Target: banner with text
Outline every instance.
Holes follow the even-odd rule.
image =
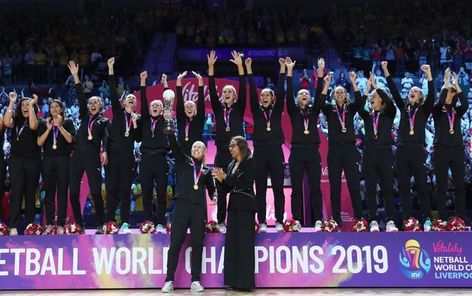
[[[472,236],[468,233],[265,233],[256,235],[255,258],[256,287],[263,287],[472,287]],[[169,235],[137,235],[30,236],[0,237],[0,289],[81,289],[114,288],[148,288],[161,287],[165,281]],[[202,261],[202,285],[209,288],[223,287],[224,253],[224,234],[207,234],[205,242]],[[190,238],[189,235],[181,251],[179,264],[175,280],[175,287],[188,288],[190,284]]]

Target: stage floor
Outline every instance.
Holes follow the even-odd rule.
[[[202,293],[192,293],[187,289],[180,289],[176,290],[171,294],[178,295],[238,295],[327,295],[360,295],[364,296],[393,295],[430,295],[439,293],[444,296],[463,295],[472,295],[472,289],[440,289],[436,288],[432,289],[371,289],[349,288],[333,288],[327,289],[325,288],[321,289],[257,289],[252,293],[246,293],[222,290],[223,289],[207,289]],[[86,295],[90,296],[107,295],[119,296],[124,295],[128,296],[167,295],[162,293],[157,289],[134,289],[130,290],[77,290],[55,291],[1,291],[0,295],[52,295],[65,296]]]

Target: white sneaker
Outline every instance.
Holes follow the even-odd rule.
[[[379,226],[377,221],[374,220],[370,222],[370,232],[378,232],[380,231]]]
[[[259,232],[267,232],[267,227],[266,223],[261,223],[260,225]]]
[[[282,224],[278,222],[276,222],[276,231],[279,232],[283,232],[284,230],[284,228]],[[301,226],[300,227],[301,229]]]
[[[423,228],[425,232],[427,232],[431,231],[432,223],[430,219],[428,217],[424,223]]]
[[[58,226],[57,229],[56,233],[59,235],[65,234],[64,233],[64,227],[62,226]]]
[[[391,220],[387,222],[386,227],[386,232],[398,232],[398,228],[395,225],[394,221],[392,220]]]
[[[166,227],[165,229],[164,225],[160,224],[158,224],[156,228],[156,231],[157,233],[166,234]]]
[[[166,281],[164,285],[161,290],[163,294],[164,293],[169,293],[173,291],[174,290],[173,281]]]
[[[300,222],[301,221],[295,220],[295,224],[294,231],[298,231],[297,232],[301,231],[302,227]]]
[[[18,234],[17,228],[11,228],[10,231],[10,235],[13,236],[17,236]]]
[[[204,289],[201,285],[199,281],[193,281],[191,284],[191,292],[203,292],[204,290]]]
[[[315,223],[314,232],[322,232],[322,228],[323,224],[322,221],[318,220]]]
[[[226,233],[226,225],[224,223],[220,223],[218,226],[218,229],[220,233]]]
[[[120,233],[123,234],[131,234],[131,230],[129,228],[129,224],[126,222],[122,223],[122,224],[120,228]]]
[[[53,233],[53,225],[47,225],[45,228],[45,229],[42,234],[43,235],[49,235]]]

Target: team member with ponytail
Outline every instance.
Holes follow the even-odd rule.
[[[239,93],[237,94],[235,88],[231,85],[227,85],[223,87],[221,97],[218,96],[216,89],[214,73],[214,68],[217,58],[215,51],[211,51],[207,57],[208,62],[209,88],[211,103],[216,122],[216,137],[215,141],[217,149],[214,163],[216,167],[220,167],[226,169],[231,161],[231,155],[228,150],[228,146],[232,137],[240,135],[244,137],[243,124],[243,119],[246,106],[246,86],[243,63],[242,59],[238,52],[232,50],[233,59],[229,60],[236,65],[238,69],[239,81]],[[226,232],[225,220],[226,218],[226,198],[227,192],[224,186],[217,183],[218,198],[217,213],[217,217],[220,232]]]
[[[465,192],[464,187],[465,161],[464,144],[461,129],[461,119],[468,109],[468,102],[459,85],[456,72],[454,75],[454,86],[450,82],[450,69],[447,68],[444,75],[444,85],[441,91],[439,100],[435,105],[433,111],[433,117],[435,125],[435,132],[433,162],[437,183],[437,203],[440,219],[447,220],[448,216],[446,205],[446,195],[448,179],[448,170],[451,170],[455,196],[455,216],[465,219],[469,222],[465,214]],[[458,99],[460,102],[460,107],[456,106]]]
[[[396,113],[396,108],[385,91],[377,87],[374,76],[372,72],[365,92],[369,92],[371,85],[376,89],[370,94],[371,111],[367,111],[363,108],[359,110],[359,114],[364,121],[365,135],[365,140],[363,152],[362,168],[366,186],[367,204],[369,214],[370,228],[370,232],[378,232],[379,228],[377,210],[377,180],[380,179],[381,192],[385,201],[386,231],[390,232],[398,231],[393,220],[394,218],[394,199],[393,184],[394,180],[393,159],[391,130]]]
[[[283,231],[283,222],[285,199],[283,190],[284,174],[285,165],[282,145],[284,141],[284,137],[281,125],[281,120],[284,104],[284,99],[285,61],[282,57],[278,60],[280,66],[277,87],[277,93],[268,88],[263,89],[258,97],[252,69],[252,62],[251,58],[247,58],[245,62],[250,85],[250,101],[254,122],[254,133],[253,137],[254,149],[254,159],[256,170],[255,177],[256,191],[257,213],[261,233],[267,231],[266,216],[266,203],[267,181],[269,175],[270,175],[274,196],[274,200],[276,223],[276,227],[277,231]]]
[[[415,86],[410,89],[408,93],[408,104],[405,104],[389,72],[387,62],[383,61],[381,65],[394,100],[401,114],[400,123],[398,133],[398,140],[395,161],[399,192],[402,199],[403,218],[408,219],[411,215],[410,186],[410,181],[411,175],[413,175],[420,199],[422,214],[421,220],[424,224],[424,230],[429,231],[431,227],[431,203],[426,188],[426,169],[425,162],[426,158],[425,143],[425,131],[428,118],[432,111],[434,103],[435,89],[430,67],[429,65],[425,65],[421,66],[422,71],[426,74],[428,81],[428,94],[426,100],[422,91],[419,87]]]
[[[322,209],[322,201],[320,189],[321,165],[321,159],[319,151],[320,138],[317,126],[318,117],[320,112],[320,101],[321,87],[318,85],[316,92],[315,103],[311,106],[309,105],[310,93],[308,89],[300,89],[296,96],[298,103],[296,105],[293,95],[293,81],[292,77],[294,64],[296,62],[287,57],[285,61],[287,68],[287,108],[290,118],[292,126],[292,143],[289,161],[292,190],[292,197],[291,204],[293,219],[295,220],[297,229],[301,229],[300,219],[302,215],[303,193],[303,184],[304,174],[307,173],[311,196],[312,215],[315,222],[315,231],[318,232],[322,230],[322,222],[323,218]]]
[[[108,135],[109,121],[102,114],[103,103],[101,97],[95,96],[86,99],[83,92],[83,88],[79,78],[79,67],[74,61],[70,61],[68,66],[70,71],[73,76],[79,100],[79,115],[81,122],[80,126],[74,138],[74,146],[72,156],[70,162],[69,181],[70,191],[70,200],[76,223],[80,225],[84,232],[84,225],[80,200],[80,189],[83,173],[86,172],[89,186],[95,209],[97,228],[97,234],[101,234],[105,217],[103,200],[101,192],[102,176],[101,174],[102,166],[107,164],[108,160],[107,149],[108,151]]]
[[[136,97],[132,94],[128,94],[125,98],[123,107],[121,107],[114,74],[114,68],[115,58],[113,57],[107,61],[109,73],[109,81],[111,93],[111,101],[113,118],[110,130],[109,147],[108,155],[109,161],[105,168],[106,174],[107,204],[107,215],[109,221],[115,221],[115,214],[118,202],[120,202],[121,233],[126,234],[131,233],[129,226],[131,185],[134,175],[136,165],[134,155],[134,142],[138,134],[137,127],[137,116],[135,112],[136,104]]]
[[[165,215],[167,207],[167,203],[166,196],[168,180],[168,167],[167,156],[169,148],[168,143],[168,136],[164,135],[165,121],[163,115],[163,105],[161,100],[152,100],[148,106],[146,91],[146,80],[149,74],[145,71],[140,74],[140,82],[141,116],[139,123],[140,136],[142,137],[141,150],[140,174],[143,197],[144,220],[152,221],[152,196],[155,182],[157,186],[156,190],[158,204],[157,209],[157,225],[156,230],[160,233],[166,233],[165,225],[167,224]],[[163,83],[167,77],[163,74]]]
[[[37,143],[38,125],[38,120],[36,116],[38,96],[34,93],[32,99],[25,97],[21,98],[18,103],[14,112],[13,108],[17,100],[17,94],[12,91],[9,95],[9,105],[5,114],[4,123],[5,127],[11,128],[11,132],[10,143],[11,145],[9,166],[12,191],[12,196],[10,202],[10,213],[11,225],[10,235],[18,235],[17,227],[19,225],[21,205],[24,197],[25,207],[25,220],[26,224],[34,223],[35,209],[35,195],[39,180],[40,168],[40,148]]]
[[[365,99],[363,99],[356,82],[356,74],[352,71],[349,76],[354,92],[355,98],[355,102],[350,102],[347,97],[347,90],[342,86],[336,86],[333,91],[335,104],[333,105],[325,103],[328,96],[328,90],[332,78],[330,74],[326,76],[323,90],[320,99],[321,109],[327,119],[328,127],[328,155],[327,160],[328,164],[331,200],[331,206],[333,218],[338,224],[341,224],[341,182],[342,172],[344,171],[352,203],[355,218],[362,221],[362,203],[360,191],[359,153],[356,146],[356,140],[354,126],[354,116],[365,104]],[[319,81],[322,77],[324,68],[324,59],[319,59],[318,64]]]
[[[53,230],[56,204],[55,202],[57,193],[57,234],[64,234],[64,228],[67,205],[67,197],[69,182],[69,170],[70,156],[72,149],[73,138],[75,135],[75,128],[71,119],[64,119],[64,107],[62,101],[55,99],[49,103],[49,114],[51,115],[39,124],[39,136],[36,143],[43,148],[42,173],[46,193],[45,198],[45,205],[46,227],[43,234],[51,234]]]

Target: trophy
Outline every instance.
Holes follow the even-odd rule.
[[[164,111],[163,114],[165,121],[165,126],[163,132],[166,136],[174,132],[174,122],[173,118],[172,111],[175,95],[174,91],[168,89],[163,92],[163,107]]]

